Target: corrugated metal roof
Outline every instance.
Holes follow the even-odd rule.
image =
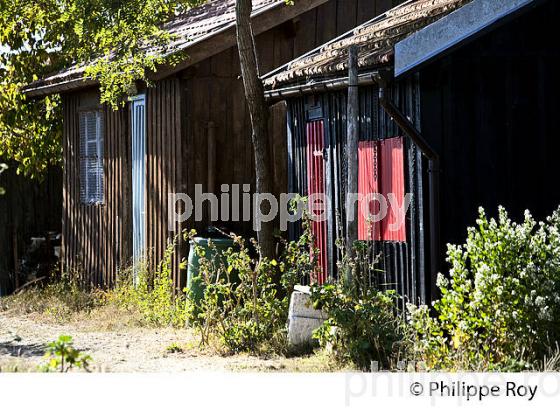
[[[164,52],[166,56],[186,49],[235,25],[235,0],[212,0],[199,7],[193,8],[164,25],[164,29],[176,37]],[[83,75],[87,65],[75,66],[34,82],[25,87],[24,91],[30,94],[37,94],[37,90],[42,90],[41,94],[48,92],[53,86],[57,86],[57,91],[73,88],[72,84],[79,82],[81,86],[96,84],[93,80],[84,79]],[[253,0],[253,17],[265,11],[285,4],[285,0]],[[161,54],[160,50],[148,48],[148,52]]]
[[[348,50],[349,46],[354,45],[358,47],[358,65],[360,69],[377,67],[390,64],[393,58],[394,44],[466,4],[472,0],[411,0],[357,27],[351,31],[333,40],[305,55],[268,74],[263,77],[266,89],[273,89],[285,84],[302,80],[310,80],[316,77],[330,76],[347,70]]]

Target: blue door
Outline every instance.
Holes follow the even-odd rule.
[[[133,239],[133,258],[135,281],[138,271],[138,267],[145,257],[146,239],[146,218],[145,209],[146,173],[146,124],[145,101],[145,95],[137,95],[131,99],[131,120],[132,142],[132,185]]]

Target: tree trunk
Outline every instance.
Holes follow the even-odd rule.
[[[270,148],[268,130],[268,118],[269,112],[264,96],[264,88],[259,76],[258,65],[254,39],[251,26],[252,0],[236,0],[236,18],[237,40],[241,70],[246,100],[248,105],[252,128],[252,136],[256,173],[256,193],[272,193]],[[259,245],[261,249],[261,257],[274,258],[273,223],[268,222],[263,224],[257,234]],[[258,215],[255,210],[254,218]],[[270,209],[263,209],[267,213]],[[269,204],[265,200],[264,204]]]

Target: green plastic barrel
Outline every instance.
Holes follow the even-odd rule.
[[[214,266],[220,266],[222,264],[227,267],[227,262],[223,256],[219,261],[220,256],[229,248],[234,247],[234,241],[229,238],[211,238],[195,237],[191,242],[191,244],[188,258],[187,281],[187,287],[191,292],[194,300],[197,304],[204,297],[204,283],[200,276],[200,271],[199,256],[195,250],[194,242],[205,251],[205,257],[213,262]],[[213,244],[212,249],[209,245],[210,240]]]

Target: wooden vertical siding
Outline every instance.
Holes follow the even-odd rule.
[[[80,203],[79,133],[78,112],[92,104],[91,92],[64,96],[64,158],[65,162],[63,188],[63,229],[64,269],[79,273],[87,284],[97,286],[110,286],[114,284],[118,270],[131,265],[132,222],[131,217],[131,137],[129,128],[130,116],[128,107],[115,111],[107,107],[103,107],[104,119],[104,199],[102,204],[89,205]],[[168,231],[168,212],[167,205],[169,193],[179,192],[183,179],[182,162],[181,113],[183,113],[180,80],[168,78],[147,91],[147,149],[146,168],[147,172],[146,187],[147,255],[153,270],[163,257],[168,242],[173,240],[175,233]],[[175,252],[172,263],[173,279],[177,286],[181,286],[179,267],[180,258],[185,256],[183,252]],[[178,236],[178,246],[182,247],[182,239]]]
[[[112,286],[115,282],[118,269],[129,264],[131,243],[130,218],[130,136],[128,130],[128,111],[124,109],[115,112],[108,107],[102,108],[104,116],[104,199],[102,204],[83,204],[80,200],[80,155],[79,110],[96,106],[97,94],[81,92],[64,96],[64,136],[63,153],[64,157],[62,230],[63,234],[63,270],[79,274],[85,285],[100,286]]]
[[[184,280],[179,268],[179,264],[182,258],[186,256],[180,227],[174,231],[168,230],[168,220],[169,214],[173,210],[168,208],[168,194],[183,192],[184,184],[188,175],[183,171],[184,149],[182,119],[184,115],[182,81],[176,78],[159,81],[154,88],[148,89],[146,102],[147,120],[147,144],[146,221],[147,229],[146,242],[150,265],[153,270],[164,256],[167,246],[175,239],[177,243],[176,251],[172,258],[172,276],[174,283],[178,288],[183,288]]]
[[[201,184],[205,193],[207,185],[207,146],[208,124],[213,123],[216,131],[216,147],[215,194],[220,195],[220,184],[250,184],[253,190],[255,179],[250,121],[245,101],[237,49],[233,47],[184,70],[181,76],[185,79],[187,112],[186,129],[186,143],[188,147],[184,160],[188,167],[189,182],[187,192],[193,197],[195,184]],[[383,12],[402,1],[378,0],[332,0],[292,20],[256,36],[256,42],[260,73],[266,73],[357,25]],[[271,107],[269,124],[271,157],[274,163],[272,168],[275,194],[285,193],[288,188],[286,130],[286,105],[282,102]],[[239,223],[227,222],[224,226],[240,234],[254,235],[250,223]],[[206,211],[203,222],[192,224],[199,231],[208,226],[208,216]]]
[[[440,155],[440,243],[464,244],[468,226],[473,226],[478,216],[478,208],[482,206],[489,217],[496,217],[498,206],[504,206],[513,220],[522,221],[527,208],[536,220],[542,220],[551,215],[560,203],[560,192],[557,181],[560,143],[556,118],[560,105],[557,92],[560,88],[560,49],[557,42],[556,23],[560,15],[560,2],[549,1],[448,55],[420,71],[422,122],[422,134]],[[448,265],[445,260],[445,246],[440,246],[440,265],[444,272]]]

